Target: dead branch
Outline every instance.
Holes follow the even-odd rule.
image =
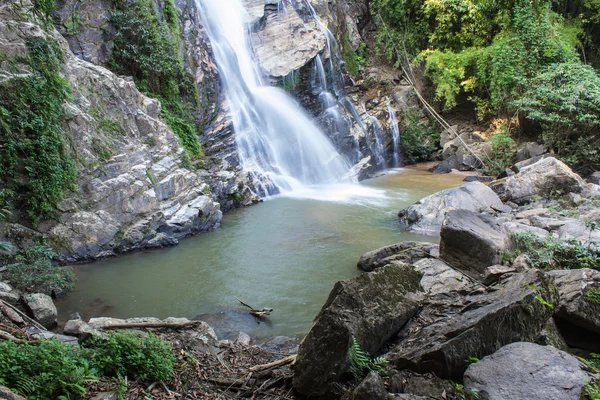
[[[127,323],[111,324],[98,329],[134,329],[138,328],[142,329],[147,328],[157,328],[178,329],[192,327],[199,325],[202,321],[190,321],[186,322],[161,322],[157,323],[153,322],[143,323]]]
[[[281,359],[267,364],[257,365],[249,368],[249,371],[254,372],[263,371],[269,369],[275,368],[289,364],[291,364],[295,362],[297,356],[296,355],[292,355]]]
[[[268,308],[256,309],[250,305],[244,302],[235,296],[234,296],[242,305],[250,309],[249,313],[254,316],[257,317],[262,317],[266,315],[270,315],[270,314],[273,310],[272,308]]]
[[[28,316],[12,305],[8,303],[3,300],[0,300],[0,304],[1,304],[11,309],[17,313],[26,321],[42,331],[47,331],[47,329],[40,324],[39,323]]]

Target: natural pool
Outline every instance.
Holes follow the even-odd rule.
[[[286,197],[276,197],[257,205],[225,214],[221,229],[184,240],[177,247],[133,253],[116,258],[74,267],[78,280],[75,289],[57,303],[61,319],[65,321],[71,313],[78,312],[86,319],[99,316],[121,317],[150,316],[160,317],[177,316],[192,318],[199,316],[214,326],[220,336],[230,336],[241,330],[255,337],[298,336],[305,334],[336,281],[353,277],[359,273],[355,265],[362,254],[382,246],[407,240],[438,241],[437,237],[426,237],[405,232],[397,219],[396,212],[421,198],[442,189],[460,185],[465,175],[459,174],[435,175],[417,167],[391,171],[357,185],[339,185],[312,189]],[[269,307],[275,310],[265,323],[258,324],[240,305],[235,296],[257,308]]]

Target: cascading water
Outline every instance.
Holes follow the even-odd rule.
[[[383,169],[387,168],[387,163],[385,159],[384,136],[384,132],[382,127],[377,118],[373,116],[370,116],[373,139],[371,148],[371,151],[378,165]],[[368,115],[366,108],[364,108],[364,112]]]
[[[325,135],[311,121],[296,102],[281,89],[264,85],[258,68],[252,56],[247,27],[243,16],[247,14],[240,0],[196,0],[209,36],[232,117],[240,162],[245,169],[266,180],[275,187],[264,185],[261,190],[263,195],[300,190],[306,185],[339,182],[350,168]]]
[[[387,96],[386,99],[388,114],[390,130],[392,134],[393,150],[393,167],[397,168],[401,166],[401,140],[397,118],[395,111],[392,106],[390,100]]]

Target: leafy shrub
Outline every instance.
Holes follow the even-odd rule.
[[[570,269],[587,268],[600,269],[600,250],[595,246],[591,246],[576,240],[570,240],[564,241],[549,235],[543,238],[531,233],[516,233],[515,238],[517,249],[515,255],[525,254],[532,266],[536,268],[549,270],[556,269]]]
[[[60,75],[60,69],[64,60],[62,50],[57,42],[36,38],[27,42],[28,57],[24,60],[35,72],[30,76],[7,79],[0,83],[0,177],[10,195],[2,196],[0,207],[14,206],[26,208],[29,217],[34,224],[52,215],[58,202],[67,190],[72,189],[72,183],[76,176],[75,165],[67,150],[63,135],[64,108],[63,103],[71,97],[71,90],[68,84]]]
[[[41,245],[36,245],[25,250],[21,250],[13,255],[7,255],[0,257],[0,261],[7,266],[6,277],[7,281],[13,286],[19,290],[26,292],[38,292],[50,294],[55,293],[62,293],[71,289],[76,279],[74,273],[70,268],[57,265],[54,261],[59,257],[52,249]]]
[[[428,122],[424,123],[420,121],[419,116],[415,113],[408,110],[403,115],[401,133],[403,160],[405,164],[411,164],[422,161],[428,161],[432,159],[433,153],[437,150],[440,137],[439,131],[437,131],[433,125]]]
[[[49,340],[42,340],[37,344],[19,344],[9,340],[0,342],[0,384],[6,386],[30,399],[52,399],[62,395],[77,397],[84,396],[86,392],[85,384],[97,380],[97,371],[90,366],[90,362],[83,357],[82,353],[74,346],[53,339]]]
[[[119,331],[108,334],[108,339],[93,337],[82,345],[91,352],[89,354],[95,366],[101,374],[108,376],[138,378],[144,381],[166,381],[170,379],[173,373],[173,368],[175,360],[171,347],[154,334],[131,331]]]
[[[600,288],[589,288],[584,294],[584,298],[589,302],[598,305],[600,305]],[[598,366],[600,369],[600,356],[599,354],[597,358]]]
[[[486,160],[484,171],[486,175],[494,176],[499,174],[507,168],[511,166],[512,162],[512,157],[516,147],[516,144],[509,134],[505,132],[493,134],[490,139],[491,148],[491,152],[489,155],[489,159]]]
[[[600,164],[600,135],[597,130],[600,119],[600,77],[592,67],[578,63],[562,63],[550,65],[541,71],[533,80],[528,91],[515,103],[526,115],[528,119],[539,122],[545,130],[543,137],[545,143],[557,150],[557,154],[571,165],[580,166],[587,164]]]
[[[351,345],[349,351],[351,365],[350,370],[356,381],[360,381],[370,372],[378,372],[383,371],[389,362],[385,358],[381,357],[371,358],[369,354],[361,349],[355,337],[353,335]]]

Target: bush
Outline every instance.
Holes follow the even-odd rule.
[[[97,371],[91,367],[89,362],[76,347],[52,339],[50,340],[42,340],[37,344],[18,344],[10,340],[0,342],[0,384],[6,386],[29,399],[52,399],[64,396],[77,398],[85,395],[86,391],[85,385],[98,379]]]
[[[37,224],[40,220],[50,217],[55,211],[56,204],[72,186],[76,173],[75,164],[67,150],[63,134],[64,110],[62,104],[71,98],[71,90],[68,84],[60,75],[60,69],[64,60],[62,50],[57,42],[36,38],[27,42],[28,54],[27,59],[19,60],[28,64],[33,71],[33,75],[8,79],[0,83],[0,177],[9,195],[3,196],[0,208],[17,207],[24,207],[33,223]]]
[[[144,381],[168,381],[172,376],[175,359],[171,347],[154,334],[131,331],[119,331],[108,334],[108,339],[94,337],[82,344],[91,352],[89,354],[99,372],[105,376],[138,378]]]
[[[600,135],[597,130],[600,122],[600,77],[592,67],[578,63],[562,63],[550,65],[542,70],[535,78],[523,97],[514,103],[526,114],[528,119],[539,122],[545,130],[543,137],[546,144],[556,149],[556,153],[569,164],[579,168],[592,164],[600,164]]]
[[[507,168],[511,166],[513,154],[515,150],[516,146],[515,142],[505,130],[503,132],[492,135],[490,139],[491,149],[490,157],[485,163],[484,174],[491,176],[495,176],[499,174]]]
[[[30,399],[54,399],[63,396],[67,398],[78,398],[86,395],[86,384],[98,381],[101,376],[120,377],[128,377],[132,379],[139,379],[145,382],[166,381],[172,377],[175,357],[170,346],[155,335],[129,331],[108,333],[106,338],[92,338],[79,347],[66,344],[54,339],[40,340],[38,344],[18,343],[9,340],[0,342],[0,385],[4,385]]]
[[[59,257],[52,249],[41,245],[36,245],[25,250],[21,250],[13,255],[5,255],[0,257],[0,261],[7,266],[6,278],[10,285],[21,291],[43,293],[49,294],[66,292],[72,288],[76,279],[74,273],[70,268],[57,265],[54,261]]]
[[[438,149],[437,145],[440,139],[440,134],[428,121],[425,123],[421,122],[418,115],[412,111],[408,111],[403,114],[401,132],[402,151],[404,164],[411,164],[424,161],[431,161],[434,152]]]
[[[533,267],[546,270],[561,269],[572,269],[587,268],[600,269],[600,251],[596,245],[587,244],[574,240],[563,241],[550,235],[544,238],[531,233],[518,233],[514,235],[517,249],[513,256],[517,256],[524,253]]]

